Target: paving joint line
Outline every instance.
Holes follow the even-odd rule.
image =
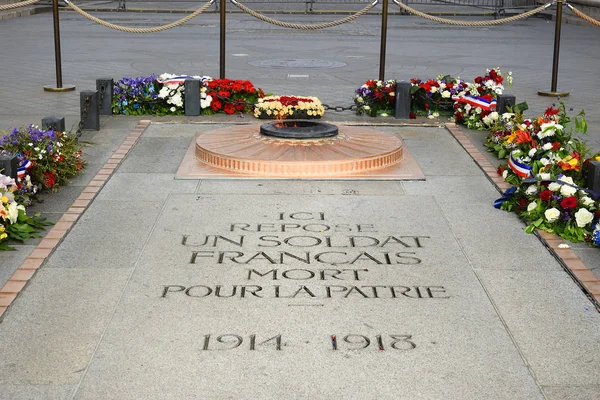
[[[535,235],[568,274],[580,288],[595,307],[598,312],[600,312],[600,281],[576,254],[570,246],[560,237],[554,233],[549,233],[536,228]],[[499,192],[502,193],[512,186],[506,182],[496,173],[497,169],[491,163],[473,144],[469,138],[463,133],[459,126],[453,123],[448,123],[445,127],[469,155]]]
[[[37,271],[54,251],[81,216],[87,209],[110,178],[125,157],[151,123],[149,120],[140,120],[133,130],[109,158],[98,172],[62,216],[46,234],[41,241],[14,273],[0,290],[0,323],[9,307],[28,284]]]
[[[462,240],[456,236],[456,235],[440,204],[439,204],[434,195],[433,201],[441,212],[448,226],[448,228],[459,247],[462,254],[468,262],[469,265],[476,279],[488,300],[495,313],[522,360],[529,373],[543,397],[546,399],[543,389],[543,387],[538,381],[537,377],[525,355],[521,349],[516,339],[513,335],[508,325],[484,283],[474,267],[470,258],[465,250]]]
[[[97,342],[81,377],[74,389],[71,396],[71,400],[74,400],[86,377],[90,367],[90,365],[94,359],[101,344],[113,320],[119,306],[127,290],[127,287],[136,271],[145,249],[148,245],[160,219],[162,216],[172,195],[173,194],[168,194],[147,236],[130,273],[117,300],[102,332]]]

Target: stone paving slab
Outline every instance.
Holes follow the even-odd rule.
[[[487,196],[494,197],[491,183],[443,129],[409,128],[413,145],[430,140],[432,147],[446,146],[449,159],[464,160],[460,175],[444,177],[431,168],[425,182],[402,182],[385,189],[379,183],[339,182],[287,182],[176,181],[168,178],[179,157],[163,158],[163,173],[122,170],[135,167],[128,157],[3,317],[0,353],[0,385],[16,398],[28,398],[28,387],[41,398],[161,398],[195,397],[200,392],[205,398],[398,398],[398,392],[412,398],[449,398],[540,399],[573,395],[580,385],[583,396],[593,396],[599,384],[598,350],[600,318],[591,302],[534,236],[523,233],[520,221],[485,205]],[[150,140],[166,140],[164,125],[149,126],[130,154],[139,161]],[[486,262],[486,257],[499,258],[490,248],[510,253],[507,264]],[[422,165],[431,165],[431,155],[423,151],[416,160]],[[460,193],[473,200],[470,214],[460,202]],[[171,135],[176,143],[191,135]],[[148,182],[146,193],[138,182]],[[402,128],[389,128],[402,136]],[[517,240],[504,238],[512,233]]]

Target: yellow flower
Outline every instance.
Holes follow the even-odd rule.
[[[3,196],[1,197],[2,203],[7,204],[8,202],[9,201],[7,196]]]
[[[518,136],[516,132],[515,132],[511,134],[504,139],[505,143],[512,143],[517,137]]]

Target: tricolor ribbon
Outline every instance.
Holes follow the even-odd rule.
[[[527,178],[531,176],[532,174],[532,167],[519,161],[513,157],[512,153],[509,157],[508,161],[508,165],[515,174],[522,178]]]
[[[194,79],[194,77],[185,75],[180,75],[182,76],[175,76],[170,78],[164,79],[158,77],[156,82],[166,85],[173,84],[177,84],[179,85],[184,84],[185,80],[190,79]]]
[[[456,95],[452,97],[452,100],[459,102],[468,104],[475,107],[479,107],[486,111],[490,111],[496,108],[496,101],[497,100],[493,99],[489,101],[484,98],[477,96],[468,95],[462,96],[456,96]]]
[[[25,177],[26,173],[26,171],[32,167],[33,167],[33,163],[29,160],[24,159],[21,163],[21,164],[17,169],[17,177],[21,179]]]

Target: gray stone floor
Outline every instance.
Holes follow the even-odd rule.
[[[193,398],[200,392],[203,398],[355,398],[418,398],[561,399],[565,396],[594,399],[599,393],[600,314],[535,237],[524,233],[520,221],[489,206],[498,193],[445,128],[389,127],[380,129],[401,136],[427,176],[424,182],[173,180],[173,175],[194,133],[215,128],[207,125],[153,123],[99,195],[4,316],[0,329],[0,398],[83,399]],[[118,132],[124,121],[114,118],[104,122],[109,137]],[[144,161],[151,149],[163,148],[171,157],[154,157],[154,166]],[[438,165],[455,165],[450,176]]]
[[[383,128],[402,135],[428,177],[426,182],[380,183],[375,182],[177,181],[171,179],[193,134],[204,126],[184,124],[187,118],[177,118],[173,133],[154,123],[86,213],[13,304],[0,325],[0,399],[169,398],[176,397],[233,398],[398,398],[400,392],[414,398],[593,399],[600,397],[599,316],[577,286],[533,236],[523,234],[519,220],[490,207],[498,194],[443,128]],[[265,294],[279,284],[265,276],[248,283],[247,268],[232,263],[221,265],[207,258],[189,265],[192,247],[180,245],[182,234],[199,241],[206,234],[229,236],[228,223],[274,223],[279,212],[322,211],[337,224],[373,224],[381,235],[425,235],[433,239],[422,248],[400,249],[404,260],[422,259],[420,265],[372,266],[361,260],[365,285],[427,286],[444,289],[450,298],[361,299],[359,292],[346,299],[314,299],[305,292],[302,301],[267,298],[197,298],[175,290],[196,285],[263,285]],[[205,14],[184,27],[158,34],[134,35],[111,31],[65,10],[62,14],[63,82],[77,85],[77,93],[44,93],[43,85],[55,83],[51,14],[0,21],[0,130],[39,121],[46,115],[64,115],[70,127],[78,122],[79,91],[95,88],[95,78],[135,76],[166,72],[218,75],[218,15]],[[373,15],[323,32],[286,31],[240,14],[228,15],[227,77],[249,79],[267,92],[317,96],[330,105],[350,105],[355,88],[378,75],[379,17]],[[444,27],[415,17],[392,16],[388,39],[387,78],[433,77],[444,72],[470,79],[491,66],[513,71],[515,86],[509,91],[530,104],[529,116],[538,114],[557,99],[537,97],[536,91],[550,89],[553,25],[539,18],[483,29]],[[566,107],[587,110],[590,145],[600,150],[600,111],[596,105],[600,30],[594,28],[564,25],[558,89],[571,91]],[[89,170],[37,209],[52,219],[68,207],[79,188],[83,188],[137,122],[136,118],[102,117],[102,131],[84,133]],[[340,68],[272,69],[249,64],[264,59],[314,59],[344,63]],[[104,13],[100,17],[132,26],[155,26],[174,20],[180,15]],[[0,253],[0,282],[8,278],[36,243],[32,241],[14,253]],[[323,295],[327,282],[281,280],[282,298],[302,285]],[[243,335],[240,349],[218,351],[218,335]],[[349,113],[326,113],[330,121],[394,122],[393,118],[373,120]],[[389,348],[390,335],[413,335],[415,350],[404,338],[396,352]],[[578,254],[592,267],[599,265],[597,251],[578,247]],[[249,233],[244,253],[262,251],[258,233]],[[276,16],[302,22],[329,21],[335,16]],[[310,269],[318,275],[319,267],[292,260],[284,269]],[[250,265],[262,274],[274,268],[263,260]],[[366,335],[372,343],[361,352],[358,335]],[[281,333],[283,350],[275,350],[277,340],[258,345]],[[248,351],[251,334],[256,335],[256,352]],[[376,349],[377,334],[381,334],[386,351]],[[331,334],[338,335],[338,354],[332,349]],[[469,132],[474,143],[481,144],[481,133]],[[232,120],[218,115],[210,120],[226,123]],[[171,285],[174,292],[162,297],[164,287]],[[305,247],[283,251],[324,251]],[[345,288],[355,283],[339,281],[334,283]],[[201,350],[209,333],[209,350]]]

